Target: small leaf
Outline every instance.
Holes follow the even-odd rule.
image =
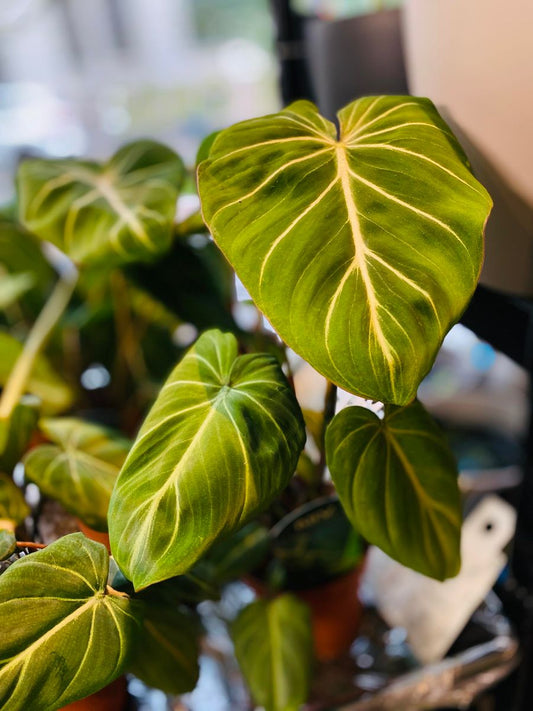
[[[137,607],[128,597],[111,592],[106,588],[109,560],[105,547],[89,540],[81,534],[70,534],[44,549],[16,561],[0,577],[0,617],[2,621],[2,634],[0,638],[0,707],[5,711],[29,709],[36,711],[52,711],[101,689],[124,671],[138,630]]]
[[[77,516],[89,526],[99,531],[107,531],[107,513],[112,490],[120,468],[126,457],[131,444],[118,434],[104,427],[73,418],[41,419],[40,429],[54,444],[44,444],[34,449],[25,457],[24,461],[27,478],[38,485],[42,492],[48,496],[59,501],[67,511]]]
[[[18,172],[18,190],[21,219],[28,229],[44,240],[52,242],[65,252],[78,264],[104,264],[151,260],[170,246],[177,195],[185,175],[185,170],[181,160],[172,150],[152,141],[139,141],[122,147],[106,164],[77,160],[52,160],[36,159],[23,162]]]
[[[324,119],[310,102],[298,101],[279,113],[238,123],[218,134],[197,174],[204,218],[215,239],[253,299],[286,343],[323,375],[347,391],[376,400],[403,405],[413,400],[422,377],[428,372],[446,333],[462,314],[474,290],[482,263],[484,226],[492,205],[489,195],[473,177],[461,147],[428,99],[394,96],[361,98],[339,111],[340,136],[334,124]]]
[[[15,552],[17,548],[16,539],[12,531],[8,530],[2,528],[2,522],[0,519],[0,561],[4,560],[11,556]]]
[[[312,662],[312,650],[313,646],[309,608],[292,595],[285,594],[270,600],[259,600],[244,608],[233,624],[232,631],[236,657],[257,704],[264,707],[268,711],[297,711],[307,698],[309,690]]]
[[[444,436],[435,422],[419,402],[415,401],[405,408],[387,407],[383,421],[366,408],[352,407],[340,411],[329,425],[326,436],[327,462],[341,502],[354,527],[369,541],[403,564],[426,575],[442,580],[457,574],[460,567],[460,537],[462,518],[455,460]]]
[[[188,570],[218,537],[235,531],[262,509],[286,486],[293,473],[305,439],[303,419],[294,395],[276,360],[272,356],[255,354],[238,356],[236,339],[231,334],[209,331],[202,335],[171,374],[143,425],[117,481],[110,504],[109,523],[112,549],[119,566],[138,589],[180,574]]]
[[[27,447],[35,430],[40,411],[40,399],[30,395],[23,395],[8,419],[0,418],[0,470],[12,472],[15,466],[19,462]]]
[[[128,670],[149,686],[160,689],[168,693],[179,694],[191,691],[196,685],[199,674],[199,623],[192,613],[176,606],[163,605],[157,596],[146,596],[140,597],[144,604],[143,627]]]
[[[54,370],[45,356],[41,354],[36,360],[26,386],[27,392],[34,394],[41,400],[44,413],[55,414],[67,409],[72,404],[73,394],[70,387]],[[22,344],[12,336],[4,331],[0,331],[0,352],[2,356],[0,360],[0,385],[4,386],[15,364],[23,349]]]
[[[21,523],[30,513],[30,509],[26,503],[22,492],[15,484],[11,478],[0,472],[0,520],[8,520],[13,522],[17,525]]]

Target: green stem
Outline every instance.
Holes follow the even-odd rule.
[[[27,339],[22,352],[9,376],[0,400],[0,419],[8,419],[19,401],[24,391],[36,359],[45,345],[50,334],[62,315],[72,296],[78,277],[78,273],[73,264],[69,262],[68,267],[62,269],[62,273],[43,309],[34,324]]]
[[[337,386],[330,381],[327,381],[326,391],[324,401],[324,406],[322,428],[320,446],[320,457],[319,468],[320,476],[323,476],[326,466],[325,437],[326,431],[328,426],[335,414],[337,399]]]

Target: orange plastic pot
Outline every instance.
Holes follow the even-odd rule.
[[[126,676],[121,676],[113,682],[99,691],[84,699],[69,704],[61,709],[61,711],[125,711],[128,702],[127,685]]]
[[[348,651],[358,632],[362,611],[362,604],[358,595],[358,590],[364,564],[360,564],[353,570],[328,582],[310,589],[297,591],[295,594],[310,606],[314,641],[314,649],[316,658],[320,661],[332,661]]]

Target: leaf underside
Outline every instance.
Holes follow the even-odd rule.
[[[460,316],[475,288],[482,261],[482,235],[492,201],[482,186],[474,179],[459,145],[428,99],[385,96],[359,99],[339,112],[340,137],[334,125],[320,116],[311,102],[299,101],[277,114],[242,122],[218,134],[206,159],[200,166],[198,178],[204,218],[215,239],[255,301],[287,344],[330,380],[350,392],[389,403],[405,404],[413,399],[421,379],[429,370],[445,334]]]
[[[235,531],[263,508],[285,487],[293,473],[305,439],[303,419],[294,395],[275,358],[264,354],[238,355],[237,340],[231,335],[212,330],[204,333],[171,374],[143,425],[120,474],[111,499],[109,523],[112,550],[121,569],[138,589],[186,572],[218,536]]]
[[[145,601],[142,630],[135,649],[129,668],[131,672],[149,686],[163,690],[167,693],[180,694],[190,691],[195,687],[199,674],[198,658],[199,654],[199,623],[191,614],[174,606],[166,605],[156,598],[152,600],[148,597]]]
[[[354,527],[369,541],[403,564],[428,576],[442,580],[457,574],[460,566],[460,536],[462,519],[456,463],[443,433],[419,401],[404,408],[386,407],[384,420],[380,420],[372,411],[359,407],[350,407],[340,411],[329,425],[326,436],[327,460],[335,486],[342,504]]]
[[[27,556],[12,564],[0,578],[0,618],[3,624],[0,639],[0,707],[5,711],[28,709],[35,711],[52,711],[99,690],[124,671],[138,624],[134,614],[135,608],[131,600],[106,593],[109,558],[104,546],[88,540],[81,534],[72,534],[61,539],[44,550]]]
[[[244,608],[233,624],[232,631],[236,657],[254,698],[257,703],[268,711],[297,711],[306,700],[310,683],[312,656],[312,638],[309,608],[291,594],[285,594],[270,600],[259,600]]]

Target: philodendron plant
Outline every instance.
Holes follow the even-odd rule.
[[[168,148],[146,141],[126,146],[105,164],[73,160],[28,160],[18,170],[18,224],[6,217],[4,228],[17,237],[6,243],[4,331],[6,362],[0,364],[3,392],[0,408],[0,509],[0,549],[9,563],[0,579],[0,706],[7,711],[54,709],[94,692],[128,669],[152,685],[177,694],[196,684],[199,626],[193,612],[196,603],[246,567],[249,552],[266,539],[257,533],[289,489],[305,458],[306,424],[322,454],[300,477],[316,495],[326,464],[345,512],[360,535],[409,567],[441,580],[459,572],[461,513],[456,467],[443,434],[416,397],[418,385],[430,369],[446,333],[460,317],[475,289],[483,255],[483,231],[492,201],[473,176],[459,144],[428,99],[384,96],[359,99],[339,112],[339,128],[319,115],[312,103],[297,102],[280,113],[239,123],[213,136],[202,146],[197,178],[202,213],[175,225],[175,202],[185,173],[181,160]],[[139,350],[147,361],[154,338],[188,320],[205,330],[168,375],[133,442],[100,424],[79,419],[84,397],[56,373],[59,363],[68,377],[73,361],[55,326],[76,337],[91,354],[110,319],[121,360],[115,377],[130,372],[113,405],[120,410],[129,387],[144,406],[142,382],[158,380],[157,368],[139,368]],[[237,658],[259,704],[272,711],[297,708],[308,694],[311,641],[308,609],[291,594],[286,593],[257,601],[243,610],[232,626]],[[228,272],[213,243],[203,238],[218,266],[205,271],[186,299],[180,296],[191,271],[186,235],[207,230],[281,340],[328,380],[325,413],[302,413],[284,362],[284,345],[238,328],[212,276]],[[104,546],[74,532],[29,555],[33,542],[16,540],[27,506],[10,475],[23,454],[26,478],[94,529],[109,530],[112,559]],[[335,414],[335,387],[384,405],[380,408],[348,407]],[[60,278],[39,316],[36,303],[50,273],[50,261]],[[34,321],[23,347],[16,338],[21,314]],[[36,448],[35,404],[26,403],[27,393],[40,396],[41,410]],[[206,293],[213,295],[213,323],[209,308],[193,311]],[[24,243],[32,262],[14,256]]]

